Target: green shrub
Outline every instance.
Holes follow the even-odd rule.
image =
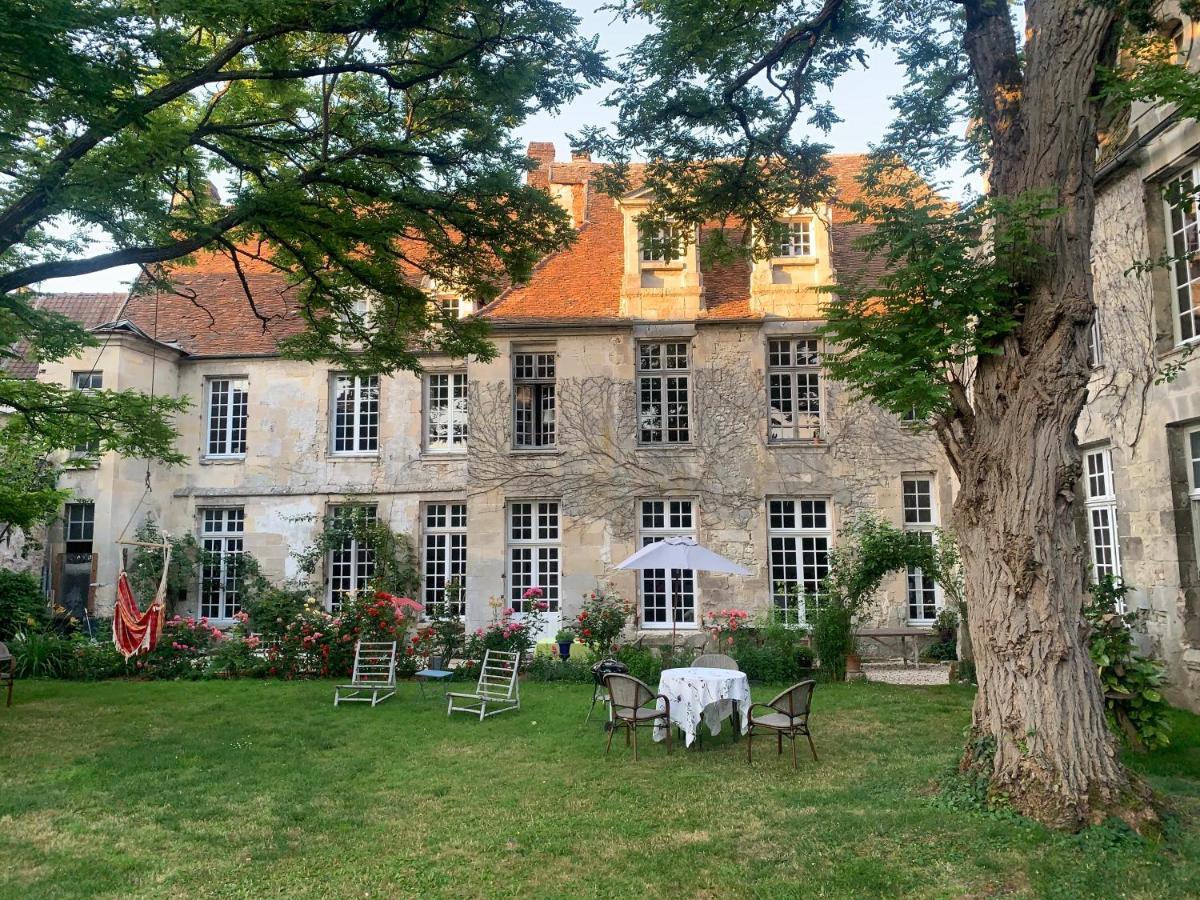
[[[94,639],[80,633],[73,636],[69,641],[71,656],[69,671],[64,672],[64,677],[80,680],[93,681],[122,676],[128,673],[128,668],[123,657],[109,639]]]
[[[30,629],[17,634],[9,644],[9,648],[14,658],[16,675],[20,677],[63,677],[71,671],[73,661],[72,642],[51,632]]]
[[[205,674],[209,676],[226,677],[262,677],[266,675],[269,663],[257,652],[259,645],[258,639],[249,639],[240,635],[227,635],[224,639],[217,642],[208,655]]]
[[[938,641],[931,644],[925,649],[923,656],[927,659],[934,661],[952,661],[957,659],[956,640],[950,640],[948,641]]]
[[[1135,749],[1155,749],[1169,744],[1168,706],[1160,692],[1165,677],[1163,663],[1142,656],[1136,652],[1132,628],[1142,615],[1137,612],[1121,614],[1119,610],[1130,587],[1118,578],[1106,576],[1091,588],[1092,602],[1084,606],[1083,615],[1090,625],[1089,652],[1098,669],[1102,688],[1106,695],[1106,706],[1111,727]]]
[[[827,598],[812,615],[814,649],[819,660],[823,677],[829,681],[836,682],[844,681],[846,673],[846,656],[855,649],[852,610],[835,598]]]
[[[591,683],[592,676],[590,663],[573,659],[559,660],[548,655],[536,655],[525,669],[526,676],[533,681],[548,682]]]
[[[40,629],[48,619],[48,606],[38,581],[33,575],[0,568],[0,641],[7,641],[19,632]]]
[[[249,630],[271,637],[280,637],[286,631],[288,624],[302,612],[310,593],[307,587],[301,586],[277,587],[264,583],[242,599],[242,610],[248,616],[246,624]]]
[[[779,647],[765,646],[761,647],[745,646],[734,651],[733,655],[739,667],[751,681],[770,684],[793,683],[810,676],[813,665],[813,653],[807,646]]]

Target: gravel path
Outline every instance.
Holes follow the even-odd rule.
[[[896,684],[921,685],[943,685],[949,683],[949,667],[944,665],[923,665],[918,669],[896,665],[877,665],[867,664],[863,667],[868,680]]]

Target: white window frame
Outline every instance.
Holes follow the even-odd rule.
[[[1102,331],[1099,316],[1099,310],[1097,309],[1092,321],[1089,331],[1088,348],[1088,360],[1090,369],[1098,369],[1104,366],[1104,356],[1102,338]]]
[[[1169,267],[1172,287],[1172,313],[1173,329],[1176,345],[1184,345],[1200,339],[1200,211],[1197,207],[1197,186],[1200,182],[1200,167],[1193,165],[1167,181],[1165,193],[1170,193],[1173,185],[1177,184],[1190,191],[1187,196],[1190,200],[1190,209],[1173,207],[1165,195],[1163,201],[1169,256],[1176,259]],[[1194,258],[1194,263],[1178,258],[1186,255]]]
[[[556,499],[518,499],[507,502],[505,526],[506,544],[506,587],[507,603],[519,616],[528,610],[528,602],[523,595],[529,588],[540,587],[550,615],[557,615],[560,610],[562,579],[562,503]]]
[[[683,230],[673,223],[665,223],[656,225],[644,224],[639,222],[637,226],[639,268],[647,269],[682,268],[684,255]]]
[[[638,605],[641,628],[649,630],[672,630],[671,612],[675,612],[678,617],[674,624],[675,630],[693,630],[701,627],[699,587],[695,570],[672,569],[669,573],[664,569],[641,570],[638,581]],[[644,547],[670,537],[698,537],[699,502],[693,497],[653,497],[637,500],[638,548]],[[650,504],[661,504],[662,526],[657,525],[652,518],[647,526],[647,513],[654,517],[658,511]],[[652,608],[647,606],[647,601],[653,598],[660,600]],[[679,604],[672,597],[676,587],[679,591]],[[655,616],[653,622],[647,612],[652,610]],[[685,516],[690,525],[682,524]]]
[[[422,517],[423,525],[422,556],[422,596],[426,614],[430,613],[433,606],[445,601],[445,587],[451,580],[457,580],[461,588],[455,608],[448,611],[461,618],[465,616],[466,608],[468,518],[466,500],[430,501],[424,505]]]
[[[827,497],[768,497],[766,507],[767,519],[769,588],[774,612],[782,614],[783,623],[790,626],[803,626],[807,621],[806,597],[811,596],[818,607],[822,598],[821,584],[829,569],[829,556],[833,540],[833,527],[831,503]],[[801,590],[795,594],[779,590],[780,584],[800,586]]]
[[[375,548],[353,536],[345,540],[342,547],[330,550],[326,560],[328,575],[327,579],[326,600],[328,611],[335,613],[340,610],[344,597],[352,593],[361,594],[367,591],[375,570]],[[328,505],[327,514],[331,519],[357,509],[365,509],[368,521],[378,520],[378,508],[376,504],[343,503]]]
[[[771,255],[775,261],[810,260],[815,256],[814,222],[811,216],[779,221],[776,227],[776,234],[772,235]]]
[[[694,443],[695,428],[691,374],[692,345],[689,339],[665,339],[661,340],[640,341],[635,344],[637,376],[636,391],[637,414],[636,419],[637,441],[640,446],[687,446]]]
[[[555,348],[515,348],[511,354],[512,374],[512,432],[513,448],[522,451],[543,451],[556,449],[558,436],[557,403],[557,354]],[[528,402],[522,398],[528,392]]]
[[[424,395],[424,439],[426,452],[443,454],[466,453],[469,436],[468,405],[468,380],[466,368],[445,371],[428,373],[423,377]]]
[[[905,531],[921,535],[932,544],[935,540],[934,533],[940,522],[936,475],[929,473],[902,473],[901,478],[901,506],[903,527]],[[905,588],[908,622],[915,626],[928,625],[935,621],[944,604],[942,588],[931,576],[927,575],[918,567],[909,566],[906,571]],[[925,495],[928,500],[927,508],[919,501]],[[931,606],[933,614],[927,614]],[[927,600],[932,595],[932,604]]]
[[[1193,500],[1200,500],[1200,425],[1185,428],[1184,435],[1184,449],[1187,466],[1189,497]]]
[[[204,437],[205,457],[212,459],[239,459],[245,457],[248,437],[248,403],[249,399],[248,378],[244,376],[216,376],[205,379],[205,422]],[[218,417],[215,411],[217,407],[217,390],[224,385],[222,403],[223,409]],[[214,429],[224,432],[214,439]],[[236,398],[240,391],[240,403]]]
[[[768,442],[772,444],[807,443],[821,440],[823,435],[825,382],[822,364],[823,346],[818,338],[804,335],[770,337],[767,342],[767,388]],[[791,409],[784,409],[785,403]]]
[[[380,410],[380,379],[378,375],[354,375],[347,373],[333,373],[330,380],[330,414],[329,419],[330,441],[330,453],[334,456],[377,456],[379,444]],[[350,391],[348,407],[344,408],[339,398],[344,384]],[[342,415],[348,416],[348,423],[344,426],[339,420]],[[338,433],[341,427],[349,427],[345,436]]]
[[[72,371],[71,380],[72,389],[83,392],[92,392],[103,389],[103,370],[98,370]],[[100,447],[99,440],[76,443],[72,448],[71,455],[84,457],[93,456],[99,453]]]
[[[95,506],[94,502],[78,500],[64,504],[63,521],[63,529],[64,543],[78,543],[85,542],[94,543],[95,537]],[[88,536],[79,536],[85,528]],[[84,509],[88,511],[86,515],[81,515]],[[76,529],[80,531],[73,535]]]
[[[1111,448],[1105,446],[1086,450],[1083,455],[1084,501],[1090,559],[1092,566],[1092,577],[1097,580],[1107,574],[1120,578],[1122,571],[1119,538],[1117,499],[1113,482],[1113,470]],[[1097,536],[1105,537],[1106,543],[1097,543]]]
[[[202,507],[197,510],[199,518],[200,544],[208,559],[202,564],[198,575],[196,608],[199,615],[215,622],[229,622],[240,609],[240,587],[238,582],[240,561],[244,553],[245,512],[243,507]]]

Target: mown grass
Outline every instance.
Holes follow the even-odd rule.
[[[579,897],[890,896],[1185,897],[1200,890],[1200,717],[1177,713],[1172,748],[1131,763],[1173,807],[1166,840],[1151,844],[1115,827],[1071,837],[947,799],[934,783],[953,767],[969,717],[970,691],[960,687],[910,688],[871,683],[819,687],[812,721],[821,762],[802,756],[798,773],[763,739],[752,767],[727,733],[673,756],[645,740],[638,764],[618,740],[606,760],[601,727],[582,724],[591,688],[575,685],[525,685],[523,710],[479,722],[463,716],[448,720],[441,702],[422,702],[412,684],[381,707],[333,707],[331,683],[237,682],[193,683],[18,683],[16,706],[0,712],[0,896],[21,898],[101,896],[342,897]]]

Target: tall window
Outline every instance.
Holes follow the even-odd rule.
[[[772,251],[773,256],[778,258],[797,257],[807,257],[813,255],[812,219],[803,219],[794,221],[778,223],[774,236]]]
[[[530,601],[525,599],[523,594],[531,588],[540,588],[552,614],[559,612],[561,567],[561,538],[560,505],[557,501],[519,501],[508,504],[508,604],[518,613],[528,612]]]
[[[248,381],[243,378],[216,378],[208,380],[207,418],[207,457],[226,457],[241,456],[246,454],[248,410]]]
[[[432,611],[433,607],[446,601],[446,586],[454,581],[459,588],[448,610],[451,614],[461,616],[465,614],[466,562],[467,540],[467,508],[465,502],[431,503],[426,505],[423,553],[424,602],[427,613]]]
[[[1171,269],[1174,289],[1178,342],[1188,342],[1200,335],[1200,324],[1197,320],[1200,303],[1200,221],[1197,214],[1195,178],[1194,171],[1189,170],[1168,183],[1165,193],[1168,229],[1170,236],[1170,254],[1174,259]]]
[[[95,510],[94,504],[89,502],[66,503],[64,510],[64,536],[66,553],[91,553],[94,536]]]
[[[86,371],[82,372],[73,372],[72,377],[72,388],[81,391],[95,391],[103,389],[103,373],[99,371]],[[100,443],[98,439],[81,442],[73,446],[72,454],[82,456],[93,456],[100,451]]]
[[[379,377],[375,375],[362,376],[358,375],[338,374],[333,379],[332,452],[349,454],[377,452],[379,427]]]
[[[806,598],[811,597],[819,603],[821,596],[821,584],[828,572],[828,556],[832,537],[827,501],[819,499],[773,499],[768,501],[768,538],[772,598],[777,615],[786,624],[803,624],[806,620]]]
[[[1189,489],[1189,495],[1192,500],[1200,500],[1200,427],[1189,429],[1186,433],[1185,450],[1187,457],[1187,465]]]
[[[367,526],[374,524],[377,518],[377,507],[373,505],[356,505],[330,507],[330,517],[335,524],[347,532],[340,546],[330,552],[329,561],[329,606],[331,611],[337,612],[348,597],[368,592],[375,570],[375,553],[368,540],[363,537],[360,525]]]
[[[670,225],[656,225],[648,223],[639,225],[639,254],[642,265],[669,264],[675,262],[680,256],[681,235],[678,229]]]
[[[199,612],[201,616],[216,620],[230,620],[240,609],[240,564],[244,549],[243,542],[245,516],[243,508],[212,508],[201,510],[201,543],[205,556],[201,567],[199,585]]]
[[[934,538],[933,530],[937,525],[937,509],[933,495],[933,482],[930,478],[915,476],[903,476],[902,481],[902,497],[903,523],[905,530],[917,534],[920,539],[932,545]],[[938,587],[934,579],[917,567],[909,567],[907,571],[907,598],[910,623],[928,623],[936,619],[940,605]]]
[[[690,348],[686,341],[643,343],[638,344],[638,409],[639,441],[643,444],[666,444],[687,443],[691,441],[690,400]]]
[[[468,436],[468,417],[467,372],[434,373],[425,376],[426,428],[425,442],[427,450],[437,452],[466,451]]]
[[[1089,545],[1094,578],[1099,579],[1107,575],[1120,576],[1121,566],[1118,540],[1116,495],[1112,475],[1111,451],[1107,448],[1100,448],[1084,453],[1085,506],[1088,528]]]
[[[1089,329],[1087,356],[1088,367],[1097,368],[1103,365],[1103,354],[1102,335],[1098,310]]]
[[[554,351],[518,352],[513,354],[514,446],[522,449],[555,447],[556,441],[556,356]]]
[[[821,435],[821,359],[819,341],[815,338],[770,339],[768,346],[769,441],[780,442],[818,439]]]
[[[642,571],[641,587],[642,620],[644,628],[672,628],[672,609],[676,626],[693,627],[696,623],[696,591],[694,570],[678,569],[653,569]],[[689,499],[654,499],[641,501],[639,539],[642,547],[671,537],[696,537],[695,503]]]

